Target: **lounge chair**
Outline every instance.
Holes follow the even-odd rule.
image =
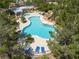
[[[39,53],[40,47],[38,45],[36,48],[36,51],[34,52]]]
[[[41,52],[44,53],[45,53],[45,48],[43,47],[41,47]]]

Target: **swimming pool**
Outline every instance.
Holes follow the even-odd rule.
[[[27,34],[36,35],[43,38],[49,39],[50,37],[49,31],[53,31],[54,33],[55,30],[53,26],[46,25],[41,22],[40,17],[41,16],[33,16],[29,18],[31,23],[28,27],[23,28],[22,33],[22,34],[26,35]]]

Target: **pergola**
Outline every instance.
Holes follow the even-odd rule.
[[[23,6],[19,7],[11,8],[9,10],[16,15],[16,14],[21,13],[23,13],[25,9],[26,10],[30,10],[34,9],[34,6]]]

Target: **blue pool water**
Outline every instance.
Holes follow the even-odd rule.
[[[50,37],[49,31],[55,31],[54,27],[52,26],[46,25],[41,23],[40,16],[33,16],[29,18],[31,22],[31,24],[27,27],[23,28],[22,33],[22,34],[26,34],[27,32],[27,34],[36,35],[43,38],[49,39]]]

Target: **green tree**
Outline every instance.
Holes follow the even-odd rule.
[[[0,0],[0,8],[8,8],[11,2],[13,2],[13,0]]]
[[[15,30],[16,30],[16,28],[18,24],[16,22],[14,17],[7,14],[5,13],[7,12],[4,12],[0,14],[0,46],[1,44],[0,52],[1,56],[3,54],[7,54],[10,59],[12,59],[13,49],[13,48],[16,44],[17,41],[16,41],[18,37],[17,35],[18,35]],[[3,50],[2,51],[2,49],[3,49]]]
[[[56,24],[56,28],[55,28],[57,33],[52,33],[52,35],[53,35],[55,40],[54,41],[53,43],[51,41],[50,44],[51,42],[50,46],[53,48],[51,48],[52,52],[53,53],[56,58],[57,56],[57,59],[78,59],[79,57],[79,44],[78,46],[79,42],[79,13],[78,8],[79,10],[78,5],[79,7],[79,1],[77,0],[63,0],[60,2],[58,2],[58,5],[55,5],[53,10],[55,15],[54,18],[55,16]],[[53,45],[51,44],[55,44]]]

